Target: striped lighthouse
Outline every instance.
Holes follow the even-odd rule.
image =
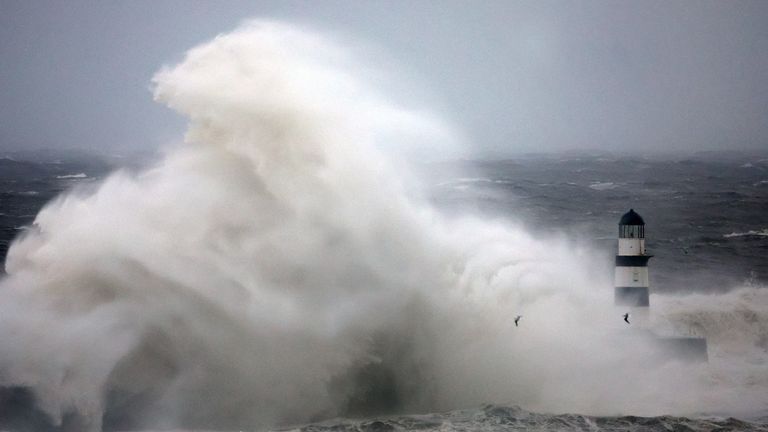
[[[615,305],[627,308],[640,324],[648,319],[649,296],[648,262],[652,255],[646,255],[644,231],[645,223],[641,216],[632,209],[622,216],[619,223],[618,253],[615,260]]]

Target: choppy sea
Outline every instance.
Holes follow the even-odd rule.
[[[729,152],[704,153],[659,157],[620,157],[604,154],[543,154],[504,160],[459,161],[430,164],[429,171],[434,181],[431,188],[431,199],[445,211],[458,214],[472,212],[488,218],[499,218],[519,222],[543,235],[563,234],[570,238],[586,241],[605,251],[608,259],[614,254],[618,221],[622,214],[631,208],[641,214],[646,223],[647,247],[654,258],[651,262],[651,285],[654,292],[667,293],[678,291],[721,291],[746,281],[761,282],[768,280],[768,155]]]
[[[614,252],[618,218],[631,207],[645,218],[648,249],[655,256],[651,265],[651,289],[658,293],[693,292],[721,292],[740,284],[764,285],[768,279],[768,154],[720,152],[658,157],[644,157],[578,153],[526,155],[510,159],[434,162],[421,165],[427,175],[427,197],[446,214],[470,214],[522,224],[543,235],[560,235],[593,245],[604,252],[607,266]],[[665,416],[655,417],[615,416],[599,417],[574,414],[547,414],[530,412],[518,407],[487,405],[456,411],[358,419],[335,419],[284,430],[321,431],[390,431],[394,430],[489,431],[513,430],[646,431],[768,431],[768,417],[742,418],[704,416],[693,418]],[[0,262],[4,261],[10,243],[33,223],[36,214],[45,204],[64,191],[76,187],[87,188],[114,169],[131,165],[122,160],[99,157],[80,152],[71,154],[41,152],[0,155]],[[0,398],[0,429],[33,430],[36,423],[3,416],[2,405],[20,401]]]
[[[303,426],[290,430],[306,432],[378,432],[416,430],[425,431],[601,431],[609,432],[644,431],[650,432],[683,431],[695,432],[714,431],[768,431],[767,419],[743,420],[734,418],[714,417],[692,419],[683,417],[666,416],[650,417],[625,416],[607,417],[599,417],[574,414],[545,414],[529,412],[519,407],[511,406],[486,405],[473,409],[459,410],[443,413],[380,418],[376,419],[356,420],[337,419],[316,424]]]

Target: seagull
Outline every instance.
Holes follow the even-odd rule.
[[[630,314],[629,313],[625,313],[623,316],[624,321],[628,324],[630,324],[630,321],[628,319]]]
[[[519,320],[522,318],[522,315],[519,315],[515,317],[514,322],[514,323],[517,328]]]

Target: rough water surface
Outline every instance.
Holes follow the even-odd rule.
[[[646,417],[630,416],[603,417],[574,414],[544,414],[530,412],[518,407],[510,407],[494,405],[487,405],[477,409],[458,410],[442,413],[379,418],[360,420],[336,419],[320,423],[306,425],[280,431],[325,432],[377,432],[400,431],[443,431],[447,432],[482,431],[490,432],[515,431],[537,431],[544,432],[567,431],[600,432],[667,432],[671,431],[708,432],[768,431],[768,422],[760,420],[754,421],[747,421],[734,418],[692,418],[669,416]]]
[[[391,413],[448,413],[432,416],[469,429],[527,419],[555,427],[621,413],[646,416],[721,413],[746,418],[765,411],[768,401],[766,333],[768,292],[762,285],[764,227],[755,210],[765,203],[761,180],[732,173],[738,185],[709,174],[678,183],[656,180],[659,172],[623,169],[635,163],[619,159],[598,175],[584,169],[604,161],[579,161],[585,168],[541,170],[505,162],[480,166],[497,172],[479,175],[472,170],[440,180],[442,166],[432,165],[432,176],[421,177],[388,150],[390,143],[416,142],[439,149],[454,138],[450,127],[423,110],[406,108],[383,98],[379,84],[344,45],[307,30],[280,23],[256,21],[190,50],[177,65],[165,67],[154,77],[154,98],[190,120],[185,141],[141,169],[101,173],[76,165],[41,166],[5,158],[3,213],[16,235],[9,245],[0,287],[0,427],[27,431],[96,431],[172,429],[261,430],[336,418],[378,418]],[[643,360],[652,343],[631,335],[646,332],[624,323],[612,300],[610,249],[585,240],[590,230],[570,230],[594,215],[568,212],[591,198],[607,241],[614,240],[616,216],[632,205],[648,219],[647,232],[664,239],[661,217],[674,219],[673,227],[690,219],[676,215],[677,189],[683,186],[681,203],[710,199],[692,214],[721,212],[731,219],[691,225],[672,247],[681,247],[676,266],[713,267],[712,250],[740,264],[730,282],[691,275],[692,286],[670,283],[651,295],[651,325],[674,332],[703,332],[711,341],[710,362],[690,364],[672,359],[653,365]],[[571,418],[495,408],[452,412],[488,402],[517,404],[532,412],[581,413]],[[645,205],[657,195],[665,196],[656,212]],[[688,164],[668,168],[677,180]],[[542,205],[562,208],[562,219]],[[762,170],[758,159],[743,169]],[[541,213],[539,225],[525,216]],[[669,250],[662,242],[650,250]],[[710,168],[690,168],[702,175]]]

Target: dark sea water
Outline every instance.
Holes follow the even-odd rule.
[[[37,150],[0,153],[0,262],[4,262],[11,241],[33,223],[36,215],[45,204],[67,190],[77,187],[86,187],[102,178],[114,169],[123,168],[133,168],[144,160],[142,155],[128,159],[115,156],[100,155],[80,150]]]
[[[432,200],[443,210],[459,214],[471,211],[489,218],[502,218],[521,222],[542,235],[565,234],[570,238],[583,240],[606,252],[606,258],[615,253],[618,220],[623,213],[633,207],[646,221],[647,248],[655,257],[650,264],[651,289],[659,293],[686,291],[722,291],[747,281],[758,283],[768,281],[768,155],[720,152],[662,157],[619,157],[607,155],[539,155],[506,160],[470,161],[430,164],[429,173],[435,179],[431,191]]]
[[[302,426],[291,430],[306,432],[378,432],[416,430],[423,431],[486,431],[490,432],[513,431],[600,431],[610,432],[639,431],[656,432],[679,431],[693,432],[726,431],[768,431],[768,424],[760,420],[748,421],[732,418],[708,418],[694,419],[670,416],[648,417],[625,416],[609,417],[600,417],[571,414],[561,414],[557,415],[533,413],[517,407],[487,405],[476,409],[458,410],[445,413],[411,416],[388,417],[362,420],[333,420],[317,424]]]
[[[639,157],[579,154],[535,155],[503,160],[441,162],[426,164],[429,199],[445,213],[457,215],[468,213],[521,223],[542,236],[563,235],[603,251],[608,268],[614,253],[618,218],[631,207],[645,218],[649,252],[656,256],[651,263],[651,289],[659,293],[725,291],[744,282],[758,286],[768,282],[768,155],[739,153],[702,153],[667,157]],[[688,431],[768,431],[768,418],[693,418],[671,417],[597,417],[574,414],[537,414],[514,407],[489,405],[444,413],[373,418],[359,420],[339,419],[297,427],[301,431],[479,430]],[[4,262],[9,245],[31,225],[40,208],[66,190],[92,186],[116,168],[132,166],[133,162],[81,153],[29,152],[0,155],[0,262]],[[38,415],[7,416],[1,411],[10,405],[30,406],[27,393],[0,393],[0,430],[55,430]]]
[[[652,289],[658,292],[672,292],[681,290],[720,291],[745,281],[768,282],[768,155],[723,152],[648,158],[581,154],[537,155],[504,160],[440,162],[427,165],[431,199],[444,212],[458,214],[474,213],[490,219],[497,218],[519,221],[542,235],[564,234],[572,238],[590,242],[610,255],[614,251],[618,218],[631,207],[645,219],[648,249],[655,257],[651,262]],[[65,190],[94,182],[119,166],[132,166],[135,162],[102,157],[82,152],[25,152],[0,157],[0,260],[4,260],[10,241],[32,223],[42,206]]]

